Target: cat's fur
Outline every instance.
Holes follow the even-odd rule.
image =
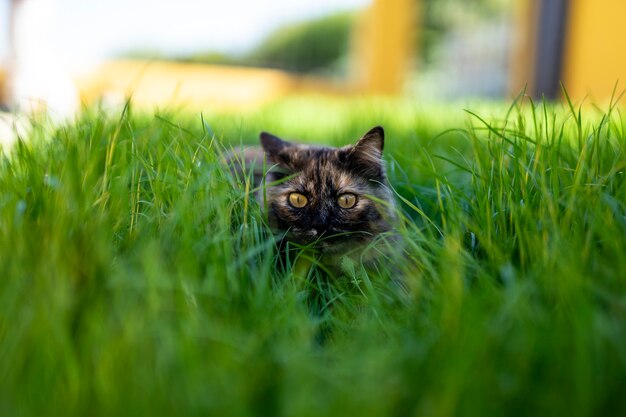
[[[355,144],[338,148],[290,143],[266,132],[260,134],[261,148],[248,148],[235,168],[240,173],[252,168],[255,186],[261,184],[264,177],[268,186],[260,189],[257,198],[262,206],[266,207],[269,224],[279,239],[301,245],[310,245],[316,248],[327,262],[334,263],[343,255],[358,253],[381,234],[392,230],[396,217],[393,195],[388,186],[382,155],[384,144],[384,131],[382,127],[374,127]],[[341,208],[338,203],[338,197],[346,193],[356,195],[356,204],[351,208]],[[305,207],[297,208],[290,203],[289,196],[292,192],[304,195],[308,201]]]

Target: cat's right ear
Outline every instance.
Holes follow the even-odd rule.
[[[269,155],[276,155],[285,148],[292,144],[279,138],[278,137],[266,132],[260,132],[260,141],[263,148],[265,152]]]

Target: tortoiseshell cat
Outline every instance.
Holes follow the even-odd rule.
[[[321,255],[324,263],[336,266],[342,256],[348,254],[359,255],[368,244],[385,232],[391,231],[396,218],[393,196],[388,186],[382,156],[384,144],[384,131],[382,127],[373,127],[355,144],[338,148],[290,143],[266,132],[260,134],[261,148],[251,148],[244,151],[243,159],[248,169],[252,164],[255,186],[260,185],[264,174],[267,186],[264,194],[262,189],[257,195],[258,202],[267,208],[268,222],[280,241],[314,246]],[[270,168],[263,174],[263,166]],[[241,172],[240,166],[235,169]]]

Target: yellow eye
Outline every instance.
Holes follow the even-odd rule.
[[[308,199],[303,195],[299,193],[293,193],[289,194],[289,201],[292,206],[296,208],[303,208],[308,203]]]
[[[352,208],[356,205],[357,199],[355,195],[353,194],[347,193],[339,196],[337,202],[340,207],[346,209]]]

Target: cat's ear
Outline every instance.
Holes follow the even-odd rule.
[[[286,147],[291,145],[290,143],[281,139],[276,136],[266,132],[260,132],[260,141],[263,148],[265,152],[269,155],[276,155]]]
[[[293,145],[289,142],[283,140],[276,136],[266,132],[261,132],[260,137],[260,142],[268,160],[277,165],[271,168],[276,171],[281,170],[287,172],[292,172],[295,170],[292,152]]]
[[[368,131],[356,144],[349,149],[348,158],[348,165],[357,173],[371,179],[380,180],[384,178],[384,172],[382,156],[384,145],[384,131],[382,127],[376,126]]]
[[[354,152],[367,159],[376,160],[381,160],[384,146],[384,129],[380,126],[376,126],[368,131],[357,143],[354,147]]]

